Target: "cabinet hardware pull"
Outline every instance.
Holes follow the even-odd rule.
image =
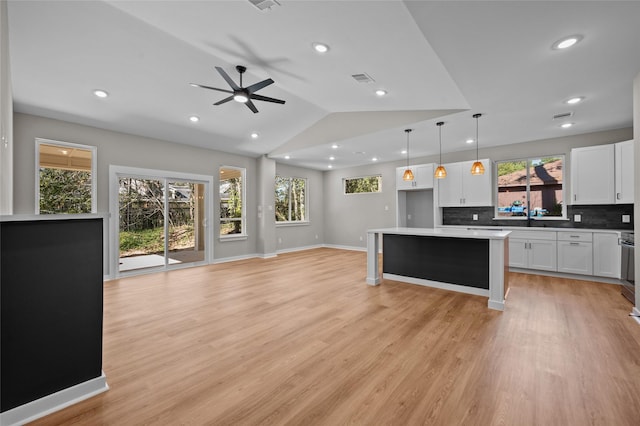
[[[570,235],[570,238],[580,238],[580,236],[578,235]]]
[[[577,201],[577,196],[578,195],[574,194],[574,201]]]
[[[620,193],[616,193],[616,199],[620,200],[621,199],[621,195]]]
[[[570,245],[574,246],[578,246],[581,244],[576,242],[571,242]]]

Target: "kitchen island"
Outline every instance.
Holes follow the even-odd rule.
[[[367,231],[367,285],[379,285],[381,281],[378,254],[382,248],[383,268],[382,278],[488,297],[488,307],[492,309],[503,310],[506,293],[508,289],[508,236],[511,231],[474,230],[438,228],[397,228],[372,229]],[[382,247],[380,245],[382,235]]]

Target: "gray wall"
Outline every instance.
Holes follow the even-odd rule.
[[[634,150],[634,200],[640,200],[640,185],[639,181],[640,171],[640,73],[634,78],[633,93],[633,108],[634,124],[633,128]],[[640,291],[636,291],[635,295],[636,299],[635,308],[636,314],[640,314]],[[640,209],[635,208],[634,211],[634,223],[640,223]],[[640,270],[640,256],[636,255],[635,258],[635,270]]]
[[[323,230],[325,226],[324,213],[324,207],[325,191],[323,179],[323,172],[304,168],[296,167],[280,163],[276,163],[276,175],[287,177],[307,178],[307,216],[309,220],[307,224],[283,225],[276,225],[276,251],[287,251],[292,249],[313,246],[324,243],[325,238]],[[272,182],[271,187],[273,193],[274,187]],[[275,212],[269,212],[271,215]]]
[[[10,70],[10,59],[8,33],[7,2],[3,0],[0,4],[0,214],[5,215],[10,215],[13,211],[13,108],[12,88]]]
[[[382,163],[325,172],[325,243],[332,245],[366,248],[366,230],[371,228],[392,227],[396,224],[395,168],[405,165],[403,161],[391,163]],[[565,185],[570,185],[570,152],[572,148],[612,143],[633,139],[633,128],[624,128],[587,134],[521,143],[489,148],[479,148],[479,158],[489,158],[494,161],[515,159],[545,155],[565,154],[566,163],[564,173]],[[378,194],[343,195],[342,178],[371,175],[383,174],[383,192]],[[443,154],[443,164],[474,159],[476,155],[475,150],[470,150]],[[411,164],[419,164],[437,162],[439,158],[435,155],[413,159]],[[385,206],[389,206],[389,210],[385,210]]]
[[[26,114],[16,113],[14,119],[14,214],[34,214],[35,207],[35,138],[41,138],[88,145],[97,146],[97,208],[99,213],[109,212],[108,175],[109,165],[115,165],[214,176],[214,186],[218,184],[218,172],[220,166],[233,166],[246,168],[246,191],[248,240],[222,242],[214,238],[214,255],[215,259],[239,257],[256,254],[256,159],[164,141],[115,132]],[[215,218],[219,216],[219,191],[214,187],[214,235],[218,237],[219,225]]]

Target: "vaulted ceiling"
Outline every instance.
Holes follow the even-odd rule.
[[[474,113],[480,113],[480,148],[632,126],[632,81],[640,71],[640,2],[590,1],[441,1],[359,0],[355,1],[267,0],[274,6],[261,11],[248,0],[210,1],[9,1],[9,36],[15,111],[250,156],[268,155],[280,161],[323,170],[372,162],[404,159],[405,128],[411,128],[411,154],[416,157],[438,153],[437,121],[445,121],[442,131],[444,153],[469,149],[466,140],[475,137]],[[238,102],[212,105],[229,94],[189,86],[192,82],[220,88],[229,88],[214,67],[220,66],[237,82],[236,64],[248,67],[243,77],[244,86],[269,78],[276,82],[259,91],[261,95],[287,100],[284,105],[256,101],[257,115]],[[582,39],[568,50],[553,49],[554,42],[574,34]],[[326,43],[330,50],[323,55],[313,51],[312,43]],[[108,98],[96,98],[94,89],[107,90]],[[572,106],[564,101],[577,96],[585,100]],[[371,81],[359,82],[352,76],[364,73]],[[553,115],[571,113],[571,117],[553,120]],[[378,88],[388,93],[381,97],[374,93]],[[567,121],[574,125],[567,129],[559,127]],[[188,117],[197,116],[201,120],[192,123]]]

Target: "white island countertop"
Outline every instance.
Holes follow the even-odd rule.
[[[366,232],[374,234],[390,234],[401,235],[424,236],[442,237],[465,238],[505,240],[511,232],[510,230],[486,230],[449,228],[418,228],[394,227],[392,228],[370,229]]]

